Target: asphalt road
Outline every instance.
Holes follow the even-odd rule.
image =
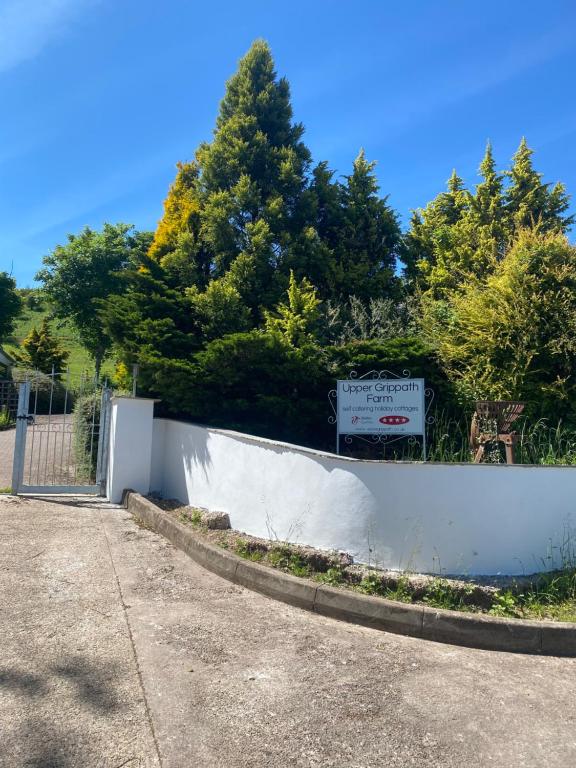
[[[476,651],[391,635],[334,621],[281,604],[234,585],[202,569],[158,536],[137,526],[124,510],[95,501],[0,498],[0,766],[48,768],[248,767],[388,768],[392,766],[569,767],[576,765],[576,660]]]

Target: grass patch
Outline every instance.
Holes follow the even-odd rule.
[[[31,307],[25,300],[23,311],[16,321],[12,335],[6,339],[4,346],[8,354],[18,350],[22,342],[34,327],[39,327],[44,318],[48,317],[50,321],[50,329],[62,348],[70,353],[67,363],[70,369],[70,377],[73,384],[80,381],[82,374],[94,375],[94,364],[87,352],[79,342],[73,326],[69,322],[53,319],[53,310],[48,300],[42,295],[41,291],[34,291],[34,300]],[[114,369],[114,364],[108,360],[102,365],[102,376],[112,376]]]

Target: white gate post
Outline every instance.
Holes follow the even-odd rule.
[[[124,396],[113,396],[111,400],[107,485],[107,499],[116,504],[122,500],[123,491],[128,488],[146,495],[150,489],[154,404],[158,400],[143,398],[136,398]]]

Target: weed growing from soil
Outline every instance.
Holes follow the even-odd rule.
[[[318,583],[336,587],[352,589],[363,594],[380,597],[404,603],[420,603],[433,608],[482,613],[503,617],[543,619],[576,622],[576,550],[570,537],[560,549],[562,567],[552,572],[544,572],[534,577],[530,583],[517,584],[512,581],[506,588],[483,587],[477,584],[456,581],[438,576],[427,580],[414,574],[399,574],[341,564],[339,553],[327,553],[282,542],[240,537],[236,531],[209,531],[200,510],[188,509],[174,513],[180,521],[195,528],[219,546],[235,553],[244,559],[284,571],[300,578],[312,578]]]
[[[315,573],[314,578],[319,582],[331,586],[340,586],[346,583],[346,581],[342,569],[336,568],[329,568],[325,573]]]

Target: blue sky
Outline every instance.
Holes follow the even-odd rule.
[[[12,271],[20,286],[30,285],[43,256],[71,232],[107,221],[126,221],[142,229],[154,229],[177,161],[191,158],[199,142],[210,138],[225,81],[235,70],[237,61],[257,36],[269,40],[279,73],[290,79],[295,117],[306,125],[305,138],[316,160],[326,159],[341,174],[346,174],[361,145],[376,166],[381,187],[406,224],[411,209],[424,204],[441,190],[453,167],[472,185],[488,138],[492,140],[497,160],[504,167],[524,134],[536,152],[535,163],[548,181],[562,180],[576,196],[576,101],[573,96],[576,67],[576,2],[517,0],[475,3],[456,0],[367,1],[312,0],[283,3],[255,1],[202,3],[177,0],[0,0],[0,270]]]

